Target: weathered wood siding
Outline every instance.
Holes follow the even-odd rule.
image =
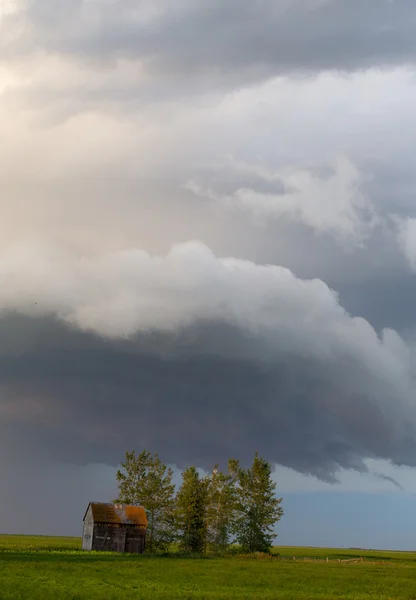
[[[133,525],[120,525],[96,523],[93,529],[92,550],[105,551],[137,553],[143,553],[145,548],[145,530]]]
[[[135,553],[142,554],[145,549],[145,541],[146,537],[145,535],[145,531],[140,529],[134,528],[129,528],[126,533],[125,552],[130,553]]]
[[[91,550],[93,543],[93,536],[94,524],[91,507],[89,507],[84,522],[83,526],[82,547],[83,550]]]

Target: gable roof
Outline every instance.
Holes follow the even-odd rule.
[[[92,514],[94,522],[114,524],[127,524],[132,525],[147,526],[148,521],[143,507],[139,506],[134,506],[121,504],[90,502],[84,516],[84,520],[90,506],[92,510]]]

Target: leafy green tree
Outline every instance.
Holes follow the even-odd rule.
[[[234,524],[234,530],[237,540],[245,552],[268,552],[275,538],[274,527],[283,515],[283,510],[280,506],[283,498],[277,498],[275,494],[276,483],[271,479],[271,465],[256,453],[252,465],[249,469],[241,469],[237,461],[230,461],[230,466],[237,484],[236,492],[237,496],[236,516]]]
[[[200,553],[204,551],[206,542],[207,483],[205,478],[201,478],[196,468],[193,466],[186,469],[182,474],[183,478],[182,484],[177,495],[177,523],[180,534],[180,546],[182,550]]]
[[[116,478],[118,483],[119,494],[116,502],[135,505],[140,505],[144,507],[148,520],[148,525],[146,539],[146,547],[150,552],[166,549],[175,538],[175,486],[172,482],[173,474],[172,469],[163,464],[157,453],[153,454],[145,450],[136,456],[134,451],[126,453],[125,462],[121,464],[122,470],[118,470]]]
[[[220,472],[217,464],[210,475],[206,478],[207,486],[207,495],[206,499],[207,505],[206,511],[207,533],[207,548],[211,551],[216,553],[225,551],[229,545],[236,504],[235,484],[232,475]]]

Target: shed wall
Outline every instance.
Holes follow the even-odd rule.
[[[83,525],[82,546],[82,550],[91,550],[93,543],[93,533],[94,525],[91,506],[90,506],[85,517]]]
[[[125,552],[129,553],[133,553],[142,554],[145,550],[145,541],[146,537],[144,531],[139,529],[133,528],[127,531],[125,547]]]
[[[137,526],[106,524],[96,523],[93,528],[92,547],[93,550],[104,551],[139,553],[143,553],[145,548],[145,530],[135,527]]]

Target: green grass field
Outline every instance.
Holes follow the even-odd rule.
[[[374,600],[416,599],[416,553],[280,547],[276,549],[280,556],[273,559],[258,557],[204,558],[158,557],[117,555],[109,553],[85,553],[80,550],[80,540],[76,538],[58,538],[15,536],[0,536],[0,599],[59,599],[84,600],[171,599],[226,600],[230,599],[323,600],[335,599]]]

